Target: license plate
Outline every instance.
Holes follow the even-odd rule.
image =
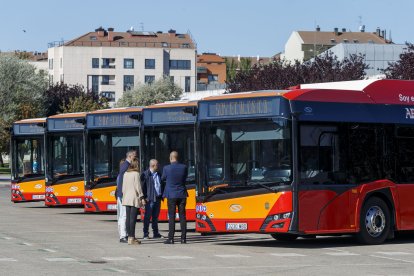
[[[247,228],[247,223],[226,223],[226,230],[231,230],[240,231],[247,230],[248,226]]]
[[[45,199],[45,195],[33,195],[32,199]]]
[[[108,204],[107,207],[108,210],[116,210],[117,209],[117,205],[115,204]]]
[[[82,201],[82,199],[80,198],[68,198],[67,203],[81,203]]]

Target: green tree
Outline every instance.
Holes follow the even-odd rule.
[[[236,59],[233,59],[225,58],[226,68],[226,75],[227,77],[226,82],[228,82],[228,83],[233,81],[237,73],[237,68],[238,66],[235,60]]]
[[[167,77],[165,77],[156,81],[151,84],[141,84],[131,90],[124,92],[123,96],[119,100],[116,104],[117,107],[140,106],[146,106],[167,101],[178,100],[184,91],[177,85],[173,82]]]
[[[240,72],[245,73],[249,72],[250,71],[252,67],[252,63],[251,59],[247,58],[241,58],[240,61],[239,68]]]
[[[94,97],[88,94],[92,93],[85,93],[77,97],[70,98],[68,102],[64,102],[61,107],[63,113],[82,112],[87,112],[101,109],[108,108],[109,107],[106,99],[105,98],[101,98],[98,100],[94,99]]]
[[[77,110],[72,112],[90,111],[98,109],[102,109],[108,107],[107,101],[104,97],[99,97],[96,93],[86,92],[82,85],[70,85],[60,82],[49,87],[45,92],[45,102],[46,116],[49,116],[64,112],[68,112],[68,110]],[[82,104],[83,102],[86,106],[80,106],[77,104]]]
[[[9,134],[5,129],[10,128],[14,121],[27,118],[39,117],[44,116],[45,111],[43,103],[44,101],[44,92],[47,87],[47,80],[45,72],[41,71],[37,72],[35,67],[27,62],[12,54],[0,54],[0,128],[0,153],[5,154],[9,153]]]

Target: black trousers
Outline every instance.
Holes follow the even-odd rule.
[[[137,216],[138,212],[138,208],[137,208],[133,206],[125,206],[126,208],[126,230],[128,237],[132,237],[135,238],[135,231]]]
[[[175,215],[176,207],[178,207],[179,218],[180,222],[181,234],[181,239],[186,239],[187,226],[186,217],[186,198],[168,198],[168,208],[169,230],[168,239],[172,239],[174,238],[175,230]]]

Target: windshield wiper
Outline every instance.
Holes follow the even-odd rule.
[[[276,183],[268,181],[250,181],[246,183],[249,185],[257,185],[261,187],[265,188],[265,189],[275,193],[277,193],[277,190],[276,190],[272,188],[265,184],[276,184]]]
[[[204,200],[206,200],[219,193],[219,192],[222,193],[228,193],[228,192],[221,188],[215,188],[214,190],[208,193]]]

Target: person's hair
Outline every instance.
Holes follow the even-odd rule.
[[[174,160],[178,161],[179,156],[177,151],[172,151],[170,154],[170,159],[174,159]]]
[[[131,162],[127,170],[128,172],[133,171],[139,172],[139,162],[137,158],[134,158]]]
[[[126,158],[127,158],[131,155],[135,153],[136,155],[136,150],[129,150],[126,154]]]
[[[124,163],[126,159],[124,158],[120,160],[119,167],[121,167],[123,163]]]

